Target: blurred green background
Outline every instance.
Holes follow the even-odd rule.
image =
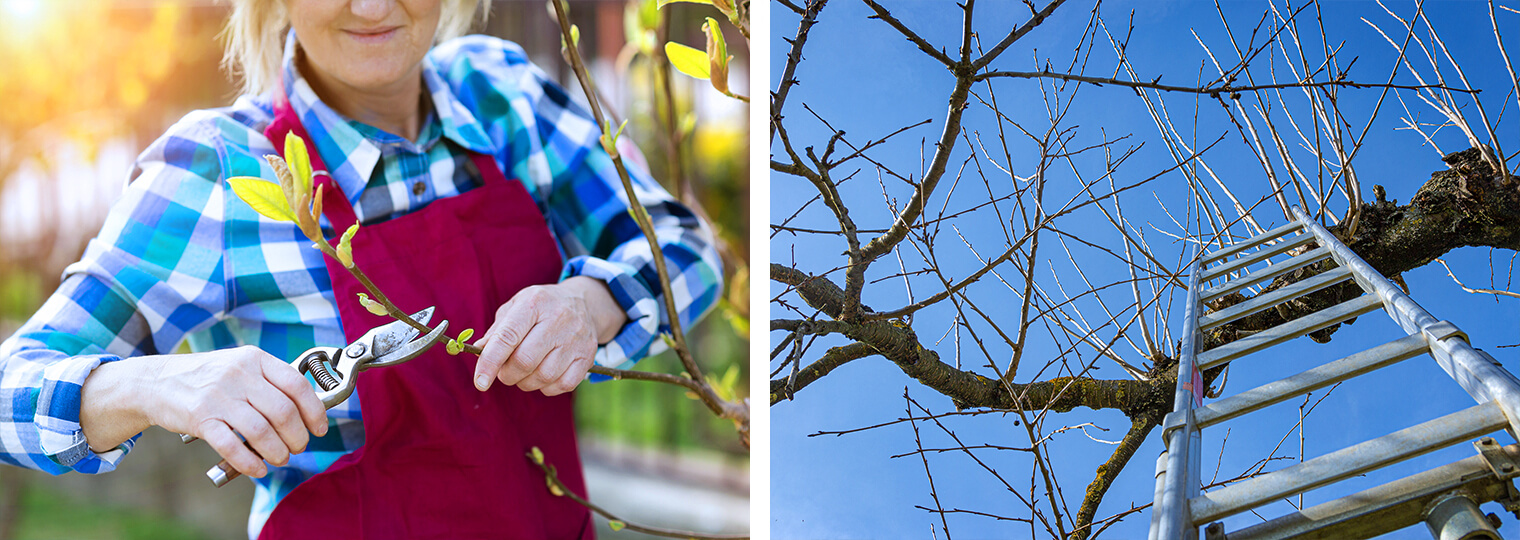
[[[137,153],[189,110],[226,105],[236,96],[233,84],[218,67],[222,48],[216,39],[229,7],[213,1],[73,0],[0,0],[0,89],[9,106],[0,107],[0,334],[7,337],[53,292],[64,266],[77,259],[121,189]],[[712,532],[744,532],[748,524],[748,454],[730,422],[719,420],[678,387],[635,381],[581,385],[576,404],[592,500],[632,521]],[[173,434],[152,427],[116,473],[94,476],[72,474],[58,477],[0,465],[0,538],[242,538],[253,485],[242,480],[218,491],[201,474],[217,457],[203,444],[182,445]],[[676,111],[691,111],[696,120],[681,164],[688,179],[687,196],[700,202],[725,244],[725,270],[730,288],[722,305],[691,332],[696,356],[714,378],[737,368],[739,395],[747,395],[747,227],[748,219],[747,106],[712,91],[707,82],[672,74]],[[653,119],[658,106],[650,64],[626,46],[625,20],[630,8],[624,0],[572,0],[572,20],[580,27],[582,52],[592,59],[592,73],[615,114],[630,119],[628,130],[656,178],[669,178],[668,142]],[[476,31],[520,42],[537,64],[582,96],[560,54],[560,37],[543,0],[492,2],[490,20]],[[676,2],[661,10],[669,19],[669,39],[703,49],[702,20],[724,18],[709,6]],[[735,55],[729,87],[747,94],[748,46],[737,30],[724,23],[730,54]],[[641,361],[637,369],[680,373],[680,363],[669,353]]]

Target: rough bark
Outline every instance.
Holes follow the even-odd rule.
[[[854,342],[868,345],[878,354],[894,362],[904,373],[936,391],[953,399],[958,408],[986,407],[990,408],[1036,410],[1047,408],[1057,412],[1067,412],[1077,407],[1100,409],[1119,409],[1127,413],[1144,411],[1160,406],[1169,407],[1172,383],[1159,379],[1150,381],[1118,380],[1099,380],[1086,377],[1062,377],[1027,384],[1005,383],[973,372],[959,369],[940,360],[938,354],[922,345],[913,329],[898,319],[831,325]],[[793,286],[808,304],[833,318],[844,306],[844,291],[827,278],[809,275],[784,265],[772,264],[772,279]],[[772,404],[785,398],[786,378],[772,383]]]

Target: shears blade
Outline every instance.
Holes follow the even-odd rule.
[[[369,355],[372,359],[364,364],[361,369],[389,366],[410,360],[428,349],[447,328],[449,321],[443,321],[427,335],[420,339],[416,339],[420,332],[403,321],[394,321],[369,331],[359,342],[366,342],[370,349]],[[429,307],[409,316],[412,320],[425,326],[430,320],[435,308]]]

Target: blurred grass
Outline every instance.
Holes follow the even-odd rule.
[[[211,537],[186,524],[137,510],[95,505],[69,498],[53,490],[34,484],[26,490],[14,536],[16,540],[88,539],[107,540],[200,540]]]

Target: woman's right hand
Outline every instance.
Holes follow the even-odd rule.
[[[327,430],[326,410],[308,381],[291,366],[255,347],[246,346],[239,348],[180,355],[131,358],[99,366],[86,381],[82,398],[81,423],[92,448],[98,451],[109,449],[151,425],[201,438],[243,475],[261,478],[267,471],[264,461],[280,467],[288,462],[290,454],[305,451],[310,432],[322,436]],[[257,454],[242,443],[244,438]]]

